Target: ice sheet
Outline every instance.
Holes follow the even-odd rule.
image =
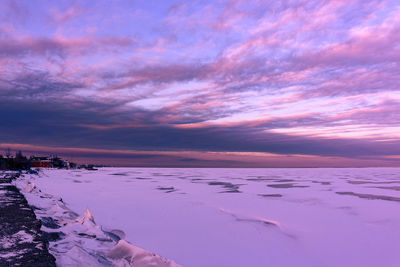
[[[93,213],[97,224],[109,229],[120,229],[125,232],[127,241],[188,267],[223,266],[399,266],[400,262],[400,198],[400,169],[391,168],[337,169],[193,169],[129,168],[102,168],[97,171],[75,170],[43,170],[39,175],[28,178],[43,192],[63,199],[58,212],[63,211],[64,202],[72,212],[83,214],[88,207]]]

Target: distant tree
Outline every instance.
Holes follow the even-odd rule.
[[[18,151],[16,154],[15,158],[13,159],[13,163],[11,167],[9,168],[12,169],[21,170],[25,170],[30,169],[31,165],[30,161],[22,154],[22,151]]]
[[[7,148],[5,154],[6,157],[9,158],[11,157],[11,152],[10,148]]]
[[[16,151],[16,158],[21,159],[25,158],[24,157],[21,150],[20,149],[17,153]]]

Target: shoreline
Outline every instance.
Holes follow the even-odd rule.
[[[20,191],[12,182],[19,177],[21,173],[15,172],[0,173],[0,253],[0,266],[34,266],[51,267],[56,266],[56,260],[54,256],[50,254],[48,249],[49,245],[46,235],[41,229],[42,224],[40,219],[36,215],[24,196]]]
[[[48,244],[48,251],[56,261],[57,266],[145,266],[176,267],[180,266],[170,260],[165,259],[155,254],[134,245],[125,240],[125,233],[120,230],[112,230],[105,229],[101,226],[96,224],[95,219],[88,208],[82,217],[70,209],[62,199],[41,191],[34,183],[34,179],[40,179],[41,172],[38,174],[22,174],[17,180],[13,181],[13,185],[26,199],[26,203],[35,215],[40,224],[39,228],[43,232],[43,236]]]

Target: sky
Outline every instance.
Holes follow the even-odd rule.
[[[396,0],[318,0],[246,1],[242,0],[188,1],[116,1],[47,1],[43,0],[21,1],[4,0],[0,4],[0,118],[0,151],[9,148],[31,154],[57,154],[77,161],[129,166],[197,167],[339,167],[400,166],[400,2]]]

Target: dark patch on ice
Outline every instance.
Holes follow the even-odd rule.
[[[228,190],[220,192],[218,193],[242,193],[242,192],[236,189],[232,189],[234,190]]]
[[[56,223],[56,222],[53,218],[49,217],[42,217],[41,220],[42,221],[42,225],[48,228],[55,229],[57,229],[61,227],[60,225]]]
[[[234,184],[227,182],[209,182],[208,184],[213,186],[216,185],[221,185],[225,187],[226,188],[236,188],[244,184]]]
[[[326,182],[316,181],[312,181],[312,183],[318,183],[324,185],[331,185],[331,182]]]
[[[209,182],[208,185],[215,186],[224,186],[222,187],[228,189],[228,190],[220,192],[221,193],[242,193],[239,189],[242,184],[233,184],[228,182],[224,182],[212,181],[214,182]]]
[[[127,176],[127,174],[125,173],[114,173],[109,175],[122,176]]]
[[[208,184],[213,186],[217,185],[221,185],[225,187],[229,187],[234,185],[233,184],[226,182],[217,182],[213,181],[215,182],[209,182]]]
[[[261,180],[273,180],[280,179],[283,177],[281,176],[262,176],[258,175],[260,176],[246,176],[248,177],[255,178]]]
[[[104,242],[113,242],[113,240],[105,238],[96,238],[96,240]]]
[[[357,181],[349,180],[348,183],[353,184],[400,184],[400,181],[380,181],[378,182],[374,181],[376,182],[368,181]]]
[[[152,175],[156,176],[160,176],[171,177],[176,175],[173,174],[168,174],[156,173],[152,173]]]
[[[260,182],[267,181],[277,182],[280,183],[295,182],[295,180],[291,179],[282,179],[282,177],[280,176],[269,176],[267,177],[263,176],[259,176],[255,178],[249,178],[245,180],[252,181]]]
[[[292,188],[305,188],[310,186],[306,186],[296,185],[292,183],[286,183],[284,184],[270,184],[266,185],[269,187],[276,188],[285,188],[283,189]]]
[[[137,177],[134,179],[143,180],[150,180],[153,178],[143,177]]]
[[[391,190],[400,191],[400,186],[378,186],[376,187],[372,187],[375,188],[382,189]]]
[[[367,184],[372,182],[366,181],[354,181],[350,180],[349,182],[348,180],[348,183],[353,184]]]
[[[296,180],[290,179],[281,179],[277,180],[273,180],[276,182],[285,183],[289,182],[293,182]]]
[[[400,202],[400,197],[395,197],[382,195],[366,194],[350,192],[336,192],[336,194],[343,195],[347,195],[356,196],[360,198],[374,200],[383,200]]]
[[[96,238],[96,235],[92,235],[84,233],[78,233],[78,235],[83,237],[92,239]]]
[[[43,235],[46,240],[50,242],[54,242],[62,239],[66,236],[65,235],[63,232],[43,232]]]
[[[259,223],[260,223],[267,226],[273,226],[277,227],[277,224],[276,224],[272,222],[262,220],[246,218],[240,218],[236,216],[234,216],[236,220],[237,221],[242,222]]]
[[[172,186],[170,187],[157,187],[158,191],[159,190],[165,191],[165,193],[169,193],[177,191],[177,189],[176,189]]]
[[[77,180],[73,180],[74,183],[82,183],[82,181]]]
[[[280,194],[258,194],[259,196],[264,197],[281,197],[284,195]]]

